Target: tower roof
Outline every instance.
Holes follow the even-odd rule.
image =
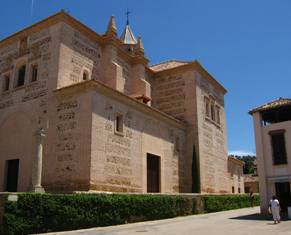
[[[165,61],[158,64],[153,65],[149,68],[152,70],[156,72],[159,72],[165,70],[174,68],[191,63],[191,61],[187,61],[173,60],[168,60],[170,61]]]
[[[136,44],[137,44],[137,41],[129,25],[127,24],[120,38],[123,42],[125,44],[130,44],[128,45],[133,44],[131,45]]]

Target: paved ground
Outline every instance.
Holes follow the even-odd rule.
[[[133,234],[150,235],[158,235],[162,234],[169,235],[188,235],[192,234],[199,235],[291,235],[291,220],[287,221],[283,221],[279,224],[274,225],[271,220],[265,220],[259,217],[258,213],[260,208],[256,207],[254,208],[249,208],[208,214],[174,218],[174,219],[161,220],[122,225],[90,229],[58,233],[50,233],[50,234],[95,235],[129,235]]]

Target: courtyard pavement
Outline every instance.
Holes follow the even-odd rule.
[[[144,222],[129,224],[81,230],[56,233],[49,233],[50,235],[55,234],[62,235],[110,235],[129,235],[133,234],[150,235],[158,235],[162,234],[169,235],[189,235],[193,234],[198,235],[291,235],[291,220],[283,221],[279,224],[274,225],[272,220],[263,219],[259,215],[259,207],[255,207],[253,208],[247,208],[222,212],[199,215],[195,215],[170,219]]]

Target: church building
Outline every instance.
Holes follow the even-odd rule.
[[[204,193],[232,193],[229,184],[224,103],[225,88],[208,73],[198,61],[185,61],[171,60],[154,65],[150,65],[145,53],[141,37],[136,38],[128,23],[121,36],[118,36],[114,17],[111,17],[105,33],[100,35],[65,12],[62,11],[0,41],[0,191],[31,191],[62,192],[87,191],[181,193],[199,192]]]

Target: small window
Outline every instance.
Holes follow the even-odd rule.
[[[27,37],[23,38],[22,38],[20,42],[20,46],[19,51],[20,55],[23,55],[27,53]]]
[[[38,66],[36,65],[32,65],[31,68],[31,82],[33,82],[37,81],[38,70]]]
[[[233,185],[232,188],[232,193],[235,193],[235,190]]]
[[[214,103],[211,103],[211,120],[214,121],[215,121],[215,112]]]
[[[216,120],[217,124],[220,124],[220,110],[219,106],[216,106]]]
[[[241,189],[239,187],[238,189],[238,193],[241,193]]]
[[[86,71],[84,71],[83,74],[83,79],[84,81],[89,79],[89,73]]]
[[[26,69],[26,65],[22,65],[24,66],[21,66],[18,70],[17,78],[16,87],[19,87],[24,85],[25,77]]]
[[[5,76],[4,74],[3,85],[3,89],[1,90],[5,91],[8,91],[9,90],[10,80],[10,76],[11,75],[7,74]]]
[[[123,133],[123,116],[122,114],[118,114],[116,115],[115,128],[116,132]]]
[[[273,163],[274,165],[283,164],[287,164],[287,157],[285,143],[285,139],[284,132],[277,132],[279,133],[275,133],[271,134],[271,139],[273,154]]]
[[[209,99],[205,97],[205,114],[207,118],[210,118],[210,106]]]

